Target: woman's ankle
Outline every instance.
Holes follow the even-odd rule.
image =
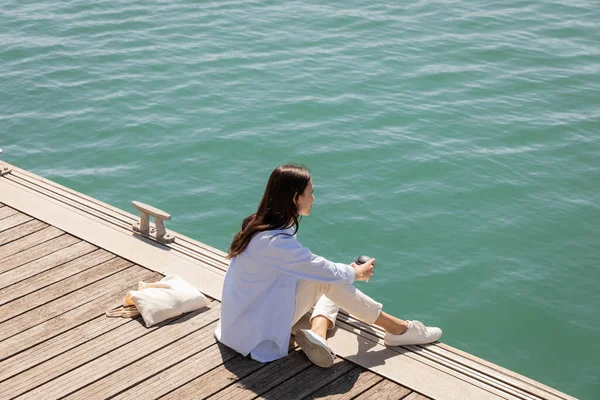
[[[398,335],[403,333],[408,330],[408,322],[392,316],[384,312],[383,311],[375,322],[375,324],[383,328],[387,333]]]
[[[408,323],[409,322],[400,320],[402,322],[395,326],[387,332],[388,332],[395,335],[399,335],[405,333],[408,329]]]
[[[319,336],[325,339],[326,339],[327,335],[327,331],[331,322],[328,319],[323,316],[318,316],[314,317],[311,323],[311,330]]]

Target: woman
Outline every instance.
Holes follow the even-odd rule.
[[[442,333],[439,328],[428,328],[418,321],[403,321],[382,311],[383,306],[353,287],[353,281],[366,281],[373,275],[375,258],[361,265],[335,263],[313,254],[296,239],[300,217],[309,215],[314,200],[312,179],[306,167],[295,165],[281,165],[272,172],[257,212],[244,219],[241,229],[234,237],[229,250],[230,265],[225,277],[222,298],[221,319],[215,335],[218,340],[245,356],[249,354],[257,361],[268,362],[287,355],[292,326],[314,306],[310,330],[297,330],[296,341],[312,362],[321,367],[332,366],[335,356],[326,343],[327,330],[334,327],[339,307],[367,323],[373,323],[386,330],[385,343],[390,346],[431,343],[440,338]]]

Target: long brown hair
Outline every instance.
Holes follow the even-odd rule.
[[[229,249],[228,258],[233,258],[245,250],[254,235],[259,232],[294,227],[294,232],[298,231],[299,224],[298,215],[298,208],[294,200],[296,194],[301,195],[307,187],[311,177],[307,168],[302,165],[291,164],[278,166],[271,174],[261,201],[256,212],[243,220],[241,229],[234,237]]]

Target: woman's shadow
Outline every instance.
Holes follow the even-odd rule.
[[[385,364],[386,360],[392,357],[398,356],[409,351],[399,347],[391,349],[386,347],[378,346],[378,337],[376,331],[366,325],[360,328],[364,335],[354,335],[357,341],[357,353],[343,358],[337,357],[336,363],[330,368],[324,369],[312,364],[300,348],[295,348],[292,335],[290,343],[290,352],[288,356],[269,363],[260,364],[249,357],[240,356],[226,360],[223,365],[233,376],[230,390],[238,391],[242,390],[249,391],[255,396],[271,400],[284,398],[289,399],[312,399],[348,393],[353,389],[361,375],[368,374],[367,369]],[[336,327],[330,332],[330,336],[335,336],[340,327]],[[222,352],[231,350],[218,343]]]
[[[217,398],[236,398],[240,396],[244,398],[254,398],[258,396],[263,399],[273,400],[278,399],[311,399],[343,394],[351,391],[360,375],[364,370],[339,357],[331,368],[321,368],[313,364],[299,348],[293,348],[287,356],[272,362],[261,364],[248,357],[237,356],[224,361],[223,366],[230,374],[231,384],[220,391]],[[230,349],[219,343],[219,348],[223,355],[227,355]],[[242,391],[250,392],[242,395]]]
[[[378,332],[369,326],[364,325],[360,327],[361,334],[356,334],[356,338],[358,345],[357,351],[353,354],[346,357],[346,360],[351,361],[367,369],[379,366],[385,364],[388,359],[397,357],[406,353],[415,351],[406,349],[402,347],[389,347],[385,346],[379,337]],[[341,328],[336,326],[332,332],[334,334]]]

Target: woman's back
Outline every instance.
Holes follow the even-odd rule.
[[[277,249],[285,247],[285,243],[279,243],[292,236],[284,235],[282,230],[273,230],[256,233],[244,251],[232,259],[224,281],[222,297],[221,322],[216,334],[220,341],[245,356],[251,352],[254,359],[267,362],[276,359],[286,354],[289,340],[289,333],[282,336],[281,332],[289,332],[294,307],[293,289],[297,279],[269,265],[276,261]],[[290,229],[284,232],[289,235],[293,233]]]
[[[334,263],[314,254],[307,248],[300,244],[293,233],[292,228],[281,230],[270,230],[257,233],[251,240],[245,250],[233,258],[225,278],[222,297],[220,341],[244,355],[252,351],[253,358],[262,361],[270,361],[285,355],[287,351],[295,304],[295,291],[298,280],[303,279],[329,283],[352,283],[354,279],[354,270],[346,264]]]

